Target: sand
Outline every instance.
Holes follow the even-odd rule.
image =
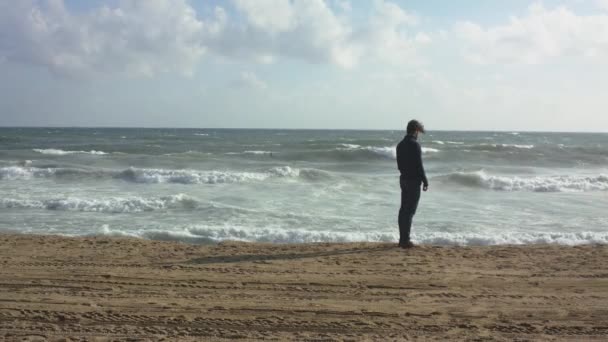
[[[608,341],[608,246],[538,246],[448,247],[424,246],[408,250],[399,249],[390,244],[371,243],[283,245],[227,242],[211,246],[204,246],[123,238],[69,238],[53,236],[0,235],[0,340],[30,341],[193,340],[279,340],[338,341],[464,340],[483,341],[544,340]]]

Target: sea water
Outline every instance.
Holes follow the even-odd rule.
[[[231,240],[283,243],[372,241],[395,242],[398,238],[397,214],[401,200],[394,148],[403,137],[404,131],[174,129],[100,128],[0,128],[0,231],[9,232],[79,236],[109,235],[203,243]],[[464,132],[432,131],[420,137],[430,188],[422,197],[413,227],[413,239],[416,243],[475,245],[553,243],[564,244],[608,243],[608,134],[501,132]]]

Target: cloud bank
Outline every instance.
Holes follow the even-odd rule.
[[[151,75],[157,72],[174,70],[187,74],[192,72],[194,66],[205,52],[205,47],[201,44],[200,37],[205,30],[211,30],[203,22],[197,19],[195,11],[184,1],[120,1],[120,7],[113,8],[104,6],[83,14],[70,12],[62,0],[37,1],[31,0],[10,1],[0,0],[0,53],[6,60],[41,66],[59,75],[80,76],[96,73],[119,72],[141,75]]]
[[[329,64],[348,69],[367,63],[383,63],[391,65],[409,65],[425,59],[420,47],[434,43],[433,35],[417,29],[420,18],[395,3],[383,0],[373,0],[369,16],[354,23],[350,2],[342,0],[330,2],[323,0],[233,0],[204,12],[202,17],[188,0],[120,0],[112,6],[104,5],[84,11],[69,9],[63,0],[0,0],[0,62],[15,62],[43,67],[55,74],[74,77],[113,73],[123,73],[139,76],[151,76],[164,71],[192,75],[203,58],[210,56],[222,59],[273,64],[282,58],[316,64]],[[466,61],[478,64],[539,64],[550,58],[575,56],[599,60],[608,56],[608,12],[580,15],[563,6],[548,9],[538,3],[530,6],[523,15],[511,17],[505,24],[484,26],[471,21],[456,22],[451,30],[442,30],[442,35],[460,46]],[[595,0],[598,6],[608,10],[607,0]]]
[[[364,24],[355,26],[349,17],[349,2],[342,2],[336,9],[323,0],[233,0],[228,8],[217,6],[206,17],[201,18],[190,2],[185,0],[121,0],[114,7],[105,5],[82,13],[69,9],[63,0],[0,0],[0,59],[7,61],[29,64],[46,68],[55,74],[75,77],[108,73],[126,73],[132,75],[152,76],[157,73],[174,71],[189,75],[195,71],[196,66],[205,55],[214,55],[222,58],[252,60],[264,63],[271,63],[283,57],[310,63],[331,64],[346,68],[356,67],[362,60],[375,60],[394,63],[408,63],[415,55],[416,46],[428,43],[430,38],[422,32],[410,33],[418,19],[394,3],[378,0],[373,2],[373,12]]]
[[[525,14],[519,17],[511,17],[507,24],[485,27],[469,21],[458,23],[455,28],[456,34],[463,42],[465,56],[469,61],[480,64],[516,63],[521,64],[540,64],[549,59],[561,57],[581,57],[598,60],[608,57],[608,14],[578,15],[564,6],[548,9],[541,4],[537,3],[530,6]]]

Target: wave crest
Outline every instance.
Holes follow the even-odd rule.
[[[133,197],[127,198],[123,198],[115,197],[103,199],[87,199],[72,197],[57,199],[34,200],[16,199],[10,199],[6,198],[0,199],[0,208],[7,209],[39,209],[65,211],[99,212],[108,213],[130,213],[181,208],[195,208],[198,204],[198,200],[184,194],[173,195],[154,198]]]
[[[313,181],[329,179],[332,175],[328,172],[314,169],[300,169],[287,166],[275,167],[262,171],[251,172],[229,171],[206,171],[187,169],[157,169],[131,168],[123,170],[67,168],[55,167],[35,167],[9,166],[0,168],[0,180],[25,180],[36,178],[70,177],[79,179],[86,178],[98,178],[119,179],[130,182],[146,184],[174,183],[179,184],[217,184],[256,181],[263,181],[276,178],[301,178]]]
[[[535,148],[535,145],[511,144],[496,144],[484,143],[477,145],[467,146],[468,149],[490,152],[512,151],[523,150],[530,150]]]
[[[477,171],[475,172],[460,172],[438,177],[442,181],[463,186],[479,188],[502,191],[528,191],[539,192],[596,191],[608,191],[608,175],[588,176],[539,176],[526,178],[488,175],[483,171]]]
[[[52,176],[55,174],[56,170],[51,168],[40,168],[17,166],[9,166],[0,168],[0,180],[16,180],[21,179],[40,178],[44,178]]]
[[[525,233],[517,232],[511,233],[485,235],[473,233],[431,233],[413,234],[413,240],[418,243],[423,244],[442,245],[478,246],[501,245],[519,245],[542,244],[576,245],[589,244],[604,244],[608,243],[608,233],[600,232],[579,232],[575,233],[549,232]]]
[[[125,236],[168,241],[179,241],[191,243],[214,243],[225,241],[259,242],[268,243],[335,243],[368,242],[396,243],[398,236],[397,232],[366,232],[354,231],[350,232],[295,230],[263,228],[233,227],[195,225],[172,230],[159,229],[134,231],[130,232],[110,228],[105,224],[100,231],[100,235]],[[608,233],[602,232],[588,232],[568,233],[546,232],[524,233],[517,232],[500,234],[454,233],[438,232],[426,233],[414,232],[412,238],[415,243],[435,245],[451,245],[474,246],[499,245],[550,244],[575,245],[600,243],[604,244],[608,243]]]
[[[69,151],[58,149],[33,149],[34,152],[36,152],[47,155],[55,155],[60,156],[72,154],[80,154],[101,155],[107,155],[108,153],[106,152],[93,150],[89,151]]]
[[[396,159],[396,146],[386,146],[382,147],[374,146],[364,146],[353,144],[340,144],[341,147],[337,149],[340,151],[361,152],[370,152],[374,155],[390,159]],[[433,148],[426,147],[422,147],[422,152],[426,154],[427,153],[434,153],[441,152],[441,150]],[[366,153],[365,153],[361,157],[370,156]]]
[[[238,173],[233,173],[217,171],[210,171],[206,172],[193,170],[180,170],[158,169],[142,169],[130,168],[121,172],[117,177],[131,182],[151,184],[158,183],[200,184],[207,184],[230,183],[240,182],[246,180],[261,180],[265,179],[264,175],[260,174],[242,172]]]
[[[282,167],[275,167],[263,172],[241,172],[219,171],[202,171],[185,169],[181,170],[157,169],[141,169],[131,168],[121,172],[118,177],[131,182],[152,184],[157,183],[199,184],[211,184],[234,183],[252,181],[263,181],[270,178],[291,177],[298,177],[301,171],[287,166]]]
[[[262,242],[269,243],[284,243],[345,242],[378,241],[383,242],[393,242],[397,235],[393,233],[355,232],[310,231],[304,230],[291,230],[264,228],[230,227],[214,226],[214,227],[198,225],[189,226],[178,230],[163,230],[161,229],[130,232],[120,230],[110,229],[106,224],[102,228],[101,235],[120,236],[126,236],[166,241],[179,241],[191,243],[214,243],[224,241]]]

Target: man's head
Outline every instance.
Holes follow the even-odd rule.
[[[425,133],[424,125],[420,122],[417,120],[410,120],[407,126],[407,134],[417,136],[419,132],[420,133]]]

